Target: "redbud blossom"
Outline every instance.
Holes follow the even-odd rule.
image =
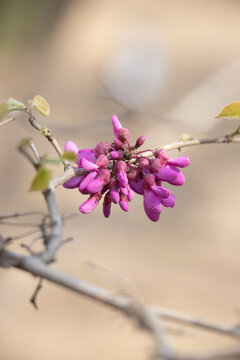
[[[153,152],[154,156],[150,160],[137,150],[144,142],[146,138],[142,136],[138,138],[134,147],[130,147],[130,133],[128,129],[123,128],[115,114],[112,118],[113,132],[115,137],[112,143],[102,142],[98,143],[95,148],[85,149],[79,150],[76,144],[71,141],[67,141],[65,145],[65,151],[72,151],[76,153],[78,158],[76,162],[78,167],[83,170],[83,175],[79,176],[75,176],[68,180],[63,186],[70,189],[78,188],[81,193],[90,195],[88,199],[79,207],[80,212],[87,214],[94,210],[103,196],[103,212],[105,217],[109,217],[112,203],[119,204],[120,208],[127,212],[129,209],[129,203],[133,198],[134,192],[143,196],[143,204],[146,215],[153,221],[157,221],[162,211],[162,206],[167,207],[174,207],[175,203],[175,197],[169,190],[162,186],[163,182],[178,186],[183,185],[185,181],[185,177],[179,168],[184,168],[190,164],[190,159],[186,156],[175,158],[170,158],[165,149],[163,149]]]

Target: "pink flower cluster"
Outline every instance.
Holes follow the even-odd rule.
[[[170,191],[162,186],[162,182],[168,182],[169,184],[179,186],[184,184],[185,178],[183,174],[179,169],[187,166],[191,163],[187,156],[175,158],[170,158],[165,150],[152,151],[154,157],[150,159],[144,157],[144,151],[138,151],[138,148],[145,142],[145,136],[142,136],[137,139],[135,146],[131,147],[129,143],[130,139],[130,133],[127,128],[123,128],[115,114],[112,118],[113,130],[116,139],[111,143],[101,142],[94,148],[80,150],[74,142],[68,141],[65,145],[65,151],[71,151],[77,153],[77,164],[78,168],[82,169],[82,175],[70,178],[63,186],[70,189],[77,188],[83,194],[88,194],[89,198],[79,207],[80,212],[87,214],[94,210],[103,196],[103,212],[105,217],[109,217],[112,203],[119,204],[122,210],[129,211],[129,202],[133,199],[134,192],[143,196],[143,202],[145,211],[150,220],[155,221],[159,219],[163,207],[173,207],[175,204],[175,196]]]

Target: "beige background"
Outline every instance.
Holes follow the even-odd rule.
[[[44,96],[52,106],[50,119],[37,118],[44,125],[49,126],[61,144],[70,139],[83,148],[93,146],[98,142],[112,140],[111,115],[116,113],[124,125],[130,128],[133,140],[144,133],[147,137],[146,148],[155,147],[178,139],[183,132],[204,136],[232,132],[238,124],[214,118],[224,105],[240,96],[239,1],[210,1],[124,1],[42,1],[41,5],[26,1],[1,1],[0,65],[1,69],[0,98],[7,99],[10,95],[25,102],[36,94]],[[81,214],[66,224],[64,231],[66,237],[73,236],[74,240],[61,249],[55,267],[68,273],[120,291],[107,276],[86,266],[89,261],[100,263],[125,276],[149,304],[153,304],[192,314],[209,320],[230,323],[240,320],[239,205],[239,147],[235,145],[210,145],[205,147],[182,150],[182,154],[191,156],[191,166],[184,170],[187,180],[184,187],[175,189],[176,205],[174,209],[165,209],[158,224],[147,219],[142,206],[142,198],[135,196],[128,215],[115,206],[109,219],[103,218],[100,207],[88,217]],[[151,340],[118,314],[95,303],[45,282],[38,300],[40,311],[35,311],[28,301],[38,280],[18,270],[1,270],[0,271],[0,360],[76,359],[93,360],[148,359],[153,349]],[[42,154],[55,155],[49,145],[29,127],[25,116],[19,116],[16,122],[1,128],[0,135],[1,163],[1,214],[33,210],[46,210],[41,195],[27,192],[34,171],[16,150],[20,138],[31,136]],[[220,349],[234,342],[226,338],[191,330],[185,334],[170,337],[178,348],[187,351],[195,350]],[[84,197],[77,192],[60,188],[57,192],[59,207],[63,214],[76,213]],[[25,229],[2,226],[0,232],[3,236],[17,235]],[[12,246],[20,252],[21,239]],[[58,166],[53,173],[60,173]]]

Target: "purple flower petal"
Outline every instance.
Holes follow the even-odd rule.
[[[117,173],[117,177],[120,187],[126,187],[128,184],[128,180],[126,172],[121,171]]]
[[[178,174],[180,171],[175,167],[170,165],[166,165],[166,166],[162,168],[156,173],[155,172],[155,176],[157,180],[167,181],[168,182],[173,180],[177,178]]]
[[[121,194],[128,196],[126,195],[128,195],[128,191],[127,187],[120,187],[120,190]]]
[[[99,178],[93,180],[88,184],[87,189],[89,192],[90,193],[94,194],[98,192],[103,189],[104,184],[103,180]]]
[[[111,201],[109,192],[105,195],[103,205],[103,213],[106,218],[108,218],[110,216],[111,208]]]
[[[175,205],[175,196],[171,194],[170,194],[168,198],[164,199],[161,199],[162,206],[163,204],[165,207],[169,207],[173,208]]]
[[[113,115],[112,118],[113,132],[116,137],[117,137],[118,133],[118,131],[121,127],[122,129],[122,126],[119,120],[116,115]]]
[[[110,199],[111,197],[112,202],[116,204],[117,203],[119,203],[120,198],[119,194],[119,190],[118,183],[116,179],[111,179],[109,185]]]
[[[130,186],[128,186],[128,194],[127,195],[128,201],[131,201],[133,199],[134,193],[132,189],[131,190]]]
[[[169,183],[173,185],[180,186],[184,184],[185,182],[185,178],[184,174],[180,171],[179,172],[177,178],[171,181],[168,181]]]
[[[188,156],[181,156],[183,157],[174,158],[170,158],[172,159],[168,160],[168,164],[173,165],[178,167],[183,168],[187,166],[189,166],[190,162],[190,160]]]
[[[97,175],[97,172],[95,171],[90,172],[88,175],[87,174],[84,178],[81,183],[79,187],[79,189],[81,192],[86,189],[89,183],[93,180],[94,180]]]
[[[130,181],[129,184],[130,188],[135,192],[138,194],[143,195],[144,193],[142,186],[142,180],[137,180],[139,181]]]
[[[82,206],[79,207],[79,211],[83,213],[84,214],[88,214],[94,210],[98,204],[99,200],[94,197],[90,198],[80,205]]]
[[[120,198],[119,204],[121,208],[123,211],[128,212],[129,210],[128,200],[127,200],[126,196],[122,195]]]
[[[75,176],[71,178],[67,181],[67,182],[63,184],[63,187],[70,189],[73,189],[79,187],[80,184],[83,178],[83,176]]]
[[[66,152],[70,151],[75,153],[77,154],[79,150],[78,146],[73,142],[71,141],[67,141],[65,144],[64,148]]]
[[[97,165],[94,163],[84,158],[82,158],[80,162],[82,168],[83,168],[88,171],[94,170],[98,169],[98,165]]]
[[[152,221],[156,221],[158,220],[162,210],[161,201],[159,197],[151,190],[144,190],[144,208],[147,215]]]
[[[168,198],[168,197],[170,193],[170,191],[169,190],[164,188],[160,186],[152,186],[152,191],[162,199]]]
[[[95,156],[94,149],[92,148],[88,148],[90,149],[82,149],[78,151],[78,160],[77,162],[79,167],[81,167],[81,159],[84,158],[88,160],[93,162],[94,163],[96,162],[96,158]]]

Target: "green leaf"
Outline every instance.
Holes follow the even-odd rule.
[[[77,160],[77,154],[71,151],[67,151],[69,152],[64,152],[61,157],[62,160],[67,160],[72,162],[76,162]]]
[[[10,111],[9,106],[7,102],[4,102],[0,103],[0,122]]]
[[[240,119],[240,102],[234,102],[224,107],[222,110],[216,117],[219,118],[221,117],[229,119]]]
[[[24,104],[15,99],[11,97],[8,100],[8,104],[10,111],[21,110],[25,110],[26,108]]]
[[[33,139],[29,138],[25,138],[21,139],[21,140],[18,148],[21,149],[27,149],[25,148],[29,147],[30,141]]]
[[[192,140],[193,138],[194,140],[194,136],[189,134],[183,133],[180,138],[180,141],[184,141],[183,142]]]
[[[40,113],[41,114],[46,117],[50,115],[50,108],[48,103],[44,98],[39,95],[37,95],[32,99],[34,100],[29,100],[29,104],[30,104],[36,108]]]
[[[51,179],[52,173],[51,171],[43,167],[37,172],[31,184],[30,191],[42,191],[46,189]]]

